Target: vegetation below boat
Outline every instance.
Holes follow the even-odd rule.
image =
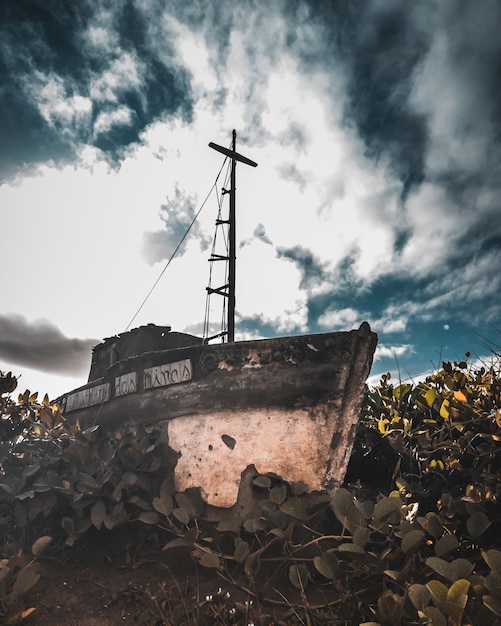
[[[255,474],[249,482],[260,511],[238,524],[206,521],[205,504],[195,489],[177,494],[165,475],[165,442],[159,429],[100,433],[100,428],[81,429],[65,420],[54,405],[36,402],[36,394],[22,393],[17,404],[8,397],[16,384],[12,376],[0,378],[3,435],[0,515],[3,537],[0,592],[2,623],[57,623],[64,626],[85,620],[103,626],[123,624],[213,625],[282,623],[339,626],[436,624],[440,626],[497,625],[501,617],[501,552],[498,545],[501,526],[501,416],[501,362],[498,355],[491,365],[473,366],[464,361],[443,364],[443,368],[419,384],[392,382],[388,374],[366,395],[347,481],[332,499],[323,494],[305,494],[303,484],[288,484],[274,476]]]

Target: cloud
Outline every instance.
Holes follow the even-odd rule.
[[[434,343],[432,332],[423,339],[424,330],[450,324],[447,340],[499,319],[501,246],[500,181],[501,92],[498,88],[501,8],[496,0],[479,3],[390,0],[356,3],[278,0],[270,6],[258,3],[197,0],[186,2],[85,0],[63,4],[33,0],[29,6],[21,2],[0,2],[0,136],[0,181],[18,176],[15,185],[2,185],[7,227],[25,243],[37,231],[61,247],[69,260],[63,282],[59,250],[44,249],[45,264],[35,267],[24,260],[20,283],[50,279],[65,286],[65,303],[43,304],[39,315],[59,319],[71,309],[65,328],[87,328],[85,336],[94,335],[85,306],[76,315],[74,301],[111,300],[108,280],[96,280],[106,264],[123,299],[131,298],[133,284],[151,282],[155,264],[167,260],[181,240],[206,190],[204,176],[214,162],[202,150],[210,140],[223,144],[234,126],[238,133],[238,150],[260,163],[250,174],[239,164],[237,304],[242,335],[258,336],[356,327],[366,318],[386,346],[413,346],[418,353]],[[203,212],[183,247],[172,293],[183,293],[182,314],[174,318],[178,302],[172,299],[168,313],[177,323],[197,326],[201,306],[183,290],[188,281],[204,296],[198,262],[213,236],[213,222]],[[83,170],[97,172],[106,162],[112,166],[106,174],[77,181]],[[14,252],[19,242],[10,237],[2,246]],[[85,274],[92,274],[90,291],[84,292]],[[113,306],[106,306],[110,325],[115,324]],[[16,290],[16,304],[23,301],[21,290]],[[417,332],[420,345],[410,339]]]
[[[333,331],[338,330],[343,330],[350,328],[359,327],[362,322],[366,320],[366,318],[364,314],[352,308],[348,307],[343,309],[327,311],[318,318],[318,322],[319,326]]]
[[[374,357],[375,360],[379,360],[385,358],[397,358],[402,356],[411,354],[415,351],[411,344],[393,345],[378,344]]]
[[[264,243],[268,245],[273,245],[273,244],[271,240],[268,236],[267,237],[266,230],[263,224],[259,223],[256,227],[253,233],[254,237],[255,237]]]
[[[162,59],[149,42],[146,23],[141,12],[130,2],[115,4],[111,10],[83,1],[76,4],[58,6],[57,12],[52,4],[35,0],[29,8],[21,3],[3,3],[0,24],[0,80],[5,87],[0,92],[0,105],[5,113],[0,119],[0,131],[4,145],[9,145],[9,153],[0,152],[0,183],[23,169],[50,159],[57,163],[69,162],[76,159],[83,145],[95,145],[113,159],[120,159],[128,145],[139,141],[140,134],[153,120],[176,114],[187,120],[192,116],[192,101],[189,75],[173,54],[167,54],[170,45],[164,40]]]
[[[162,230],[145,232],[143,236],[143,256],[150,265],[165,260],[170,259],[178,247],[177,255],[182,256],[186,249],[187,241],[182,241],[194,219],[197,208],[196,197],[187,195],[176,185],[173,198],[169,198],[161,207],[161,217],[165,225]],[[210,243],[207,237],[202,234],[199,225],[195,222],[190,231],[190,238],[197,237],[202,248],[206,250]]]
[[[13,314],[0,314],[0,359],[11,364],[46,372],[50,372],[64,376],[86,375],[90,366],[91,350],[100,341],[93,339],[72,339],[67,337],[53,324],[45,320],[28,321],[24,316]]]
[[[325,275],[325,269],[321,261],[309,250],[300,245],[289,248],[277,247],[277,254],[278,258],[283,258],[295,264],[299,270],[301,275],[301,280],[299,286],[302,289],[311,289],[323,283]]]
[[[317,50],[316,65],[327,65],[333,57],[338,58],[344,73],[348,101],[345,110],[345,123],[354,123],[365,143],[368,154],[375,159],[385,158],[402,184],[402,197],[415,185],[419,185],[424,177],[424,156],[427,140],[426,127],[420,114],[406,106],[412,87],[412,75],[427,49],[429,37],[427,29],[421,27],[417,9],[404,2],[374,2],[369,4],[363,3],[338,3],[334,5],[310,5],[312,18],[316,23],[323,46]]]

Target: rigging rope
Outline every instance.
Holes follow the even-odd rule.
[[[144,306],[159,282],[163,275],[174,258],[205,205],[217,184],[219,178],[226,162],[228,159],[226,156],[213,184],[200,207],[194,217],[174,251],[146,296],[127,326],[124,332],[127,332],[138,315]]]

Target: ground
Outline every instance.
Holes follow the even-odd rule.
[[[258,588],[250,583],[240,566],[233,579],[229,581],[227,572],[220,575],[215,569],[198,566],[188,554],[174,551],[161,551],[166,539],[149,528],[138,533],[137,528],[131,526],[111,531],[90,531],[72,547],[54,546],[42,555],[36,565],[41,576],[39,581],[23,598],[21,608],[25,611],[33,606],[36,610],[22,622],[30,626],[45,625],[72,626],[115,626],[120,623],[129,626],[200,626],[212,624],[260,625],[327,624],[341,623],[329,618],[340,601],[336,594],[321,585],[309,596],[305,604],[300,594],[283,575],[276,575],[276,563],[267,581]],[[332,607],[326,607],[326,592],[330,597]]]

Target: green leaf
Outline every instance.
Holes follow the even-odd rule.
[[[363,548],[365,547],[370,536],[370,532],[368,528],[357,528],[353,534],[353,543],[358,545]]]
[[[245,520],[243,525],[245,530],[250,533],[254,534],[266,528],[266,523],[264,519],[260,518],[252,518]]]
[[[198,488],[188,488],[184,492],[176,493],[175,499],[179,507],[185,511],[190,516],[188,517],[193,518],[201,516],[204,507],[204,503]]]
[[[78,480],[76,484],[76,488],[81,492],[87,494],[92,494],[99,489],[99,485],[93,476],[86,473],[79,473]]]
[[[440,558],[448,555],[453,552],[458,548],[459,544],[458,540],[456,536],[452,534],[447,534],[438,540],[435,546],[435,552],[436,556]]]
[[[37,557],[45,551],[45,550],[52,541],[52,537],[47,535],[38,538],[32,545],[31,549],[33,556]]]
[[[440,416],[444,419],[448,419],[450,413],[449,408],[450,404],[449,400],[445,399],[442,403],[440,410]]]
[[[409,580],[410,565],[411,564],[407,563],[402,570],[384,570],[384,574],[388,576],[400,584],[404,584]]]
[[[436,390],[434,388],[430,388],[426,393],[424,397],[427,404],[431,409],[438,395]]]
[[[65,542],[68,545],[73,545],[78,535],[75,530],[74,520],[69,517],[63,517],[61,521],[61,525],[68,536]]]
[[[248,542],[244,541],[238,537],[235,540],[235,545],[234,558],[237,563],[243,563],[246,559],[250,552],[250,548]]]
[[[293,496],[298,496],[302,495],[307,492],[308,486],[302,481],[297,481],[297,482],[291,484],[291,492]]]
[[[417,520],[420,525],[434,538],[438,539],[442,536],[444,528],[443,524],[439,517],[436,513],[430,512],[424,517],[418,517]]]
[[[173,507],[173,500],[171,496],[163,492],[160,497],[154,497],[152,504],[154,509],[158,512],[167,517],[172,513]]]
[[[151,525],[156,524],[159,522],[159,518],[158,513],[157,513],[153,511],[147,511],[142,513],[141,513],[137,519],[143,523]]]
[[[501,617],[501,598],[496,597],[489,595],[484,595],[482,599],[485,606],[497,616]]]
[[[474,513],[468,518],[467,523],[467,529],[473,539],[477,539],[492,525],[487,515],[483,511],[479,511]]]
[[[426,565],[448,580],[454,582],[461,578],[465,578],[470,575],[474,568],[474,564],[467,560],[462,558],[456,559],[449,563],[446,561],[437,557],[429,557],[426,561]]]
[[[181,508],[176,508],[174,509],[173,510],[173,515],[182,523],[186,525],[188,524],[190,520],[190,516],[188,512],[185,510]]]
[[[399,497],[384,497],[376,503],[374,510],[374,520],[381,522],[387,522],[391,524],[397,524],[401,519],[401,514],[402,504]]]
[[[254,579],[259,572],[261,563],[260,556],[259,552],[255,552],[250,554],[246,557],[244,565],[244,569],[245,573],[249,578]]]
[[[204,552],[199,555],[195,555],[200,565],[207,568],[212,568],[221,571],[224,569],[220,556],[214,553],[206,553]]]
[[[363,507],[356,506],[358,503],[351,493],[344,488],[340,488],[335,492],[331,506],[337,518],[350,532],[354,533],[357,528],[366,528],[366,519]]]
[[[468,560],[463,558],[458,558],[451,562],[452,581],[456,581],[463,578],[467,578],[474,570],[474,564]]]
[[[400,625],[403,612],[404,596],[399,596],[390,591],[385,591],[378,599],[377,606],[378,604],[378,610],[385,623],[390,622],[395,625]]]
[[[463,609],[465,608],[468,598],[468,591],[470,586],[470,582],[465,579],[459,579],[454,582],[449,589],[447,595],[447,601],[452,603]]]
[[[434,603],[439,605],[446,601],[447,597],[448,589],[445,584],[437,580],[432,580],[425,584],[430,593]]]
[[[313,562],[315,567],[320,574],[326,578],[332,580],[338,577],[341,573],[341,569],[339,561],[334,553],[327,553],[315,557]]]
[[[422,610],[424,611],[417,613],[421,617],[428,617],[431,621],[431,626],[447,626],[447,619],[441,611],[435,607],[429,606]]]
[[[426,559],[426,565],[445,578],[452,581],[451,565],[446,561],[440,558],[436,557],[430,557]]]
[[[394,388],[393,393],[395,399],[399,400],[405,397],[412,389],[412,385],[410,384],[403,383],[398,386]]]
[[[93,505],[90,512],[91,522],[94,527],[99,530],[104,522],[107,514],[106,507],[102,500],[97,500]]]
[[[258,476],[253,480],[253,484],[258,487],[263,488],[270,488],[271,484],[271,479],[267,476],[260,476],[262,475]]]
[[[482,551],[482,555],[485,561],[492,571],[501,576],[501,551],[495,549],[491,549],[486,551]]]
[[[107,515],[104,521],[104,526],[109,530],[110,530],[128,521],[129,518],[127,513],[123,509],[118,511],[117,511]]]
[[[347,542],[347,543],[340,544],[337,548],[338,552],[355,554],[366,555],[365,549],[356,544]]]
[[[281,505],[280,510],[289,515],[297,519],[302,520],[307,520],[307,512],[305,507],[303,501],[296,497],[292,497]]]
[[[353,505],[353,497],[351,493],[347,490],[343,488],[339,488],[335,493],[332,502],[332,506],[336,515],[339,519],[343,518],[347,516],[348,512]]]
[[[287,489],[286,485],[281,485],[271,489],[269,496],[270,501],[280,506],[285,500],[287,496]]]
[[[18,572],[11,591],[8,598],[9,604],[14,603],[23,595],[37,583],[41,575],[35,571],[32,567],[26,566]]]
[[[166,543],[162,549],[164,551],[179,548],[193,548],[193,543],[187,540],[183,537],[178,537]]]
[[[404,554],[407,555],[411,554],[416,551],[419,546],[423,543],[425,536],[424,532],[421,530],[414,530],[407,533],[402,539],[401,548]]]
[[[310,577],[308,567],[303,563],[299,565],[291,565],[289,568],[289,572],[288,576],[290,581],[297,589],[304,590],[308,584]]]
[[[409,598],[416,609],[421,611],[429,604],[431,597],[430,591],[425,585],[419,584],[412,584],[408,590],[408,594]]]

